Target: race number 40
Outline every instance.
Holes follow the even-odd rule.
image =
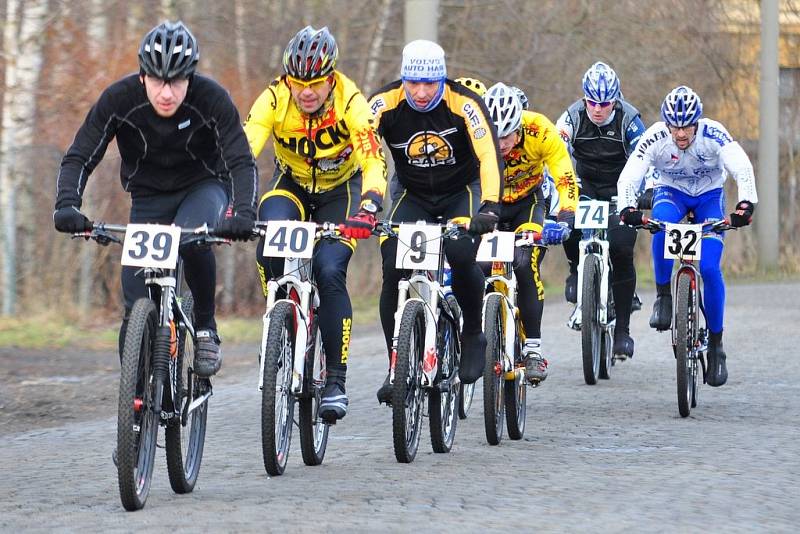
[[[578,203],[575,223],[575,227],[579,229],[603,229],[608,228],[609,210],[609,202],[596,200],[583,200]]]
[[[129,266],[173,269],[176,267],[181,233],[180,227],[169,225],[143,224],[128,224],[123,244],[122,265]]]
[[[665,233],[664,258],[700,260],[701,256],[702,225],[670,224],[666,224]]]
[[[270,221],[267,225],[264,236],[264,243],[263,256],[277,258],[311,258],[313,254],[314,243],[316,232],[316,223],[312,222],[290,221]]]

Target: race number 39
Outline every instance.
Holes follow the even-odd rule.
[[[143,224],[127,224],[123,246],[122,265],[129,266],[173,269],[176,267],[181,233],[180,227],[169,225]]]
[[[671,224],[667,224],[665,230],[665,235],[664,258],[685,259],[699,260],[701,257],[702,225]]]
[[[490,233],[483,235],[477,253],[476,261],[482,262],[491,261],[504,262],[513,261],[514,257],[514,246],[515,236],[513,232],[507,232],[495,231]]]
[[[441,243],[441,228],[437,225],[411,224],[400,224],[399,229],[396,261],[395,268],[407,269],[436,270],[438,265]]]
[[[609,203],[606,201],[592,200],[579,201],[576,214],[575,227],[579,229],[603,229],[608,228],[609,208]]]
[[[265,232],[263,256],[268,257],[299,258],[311,258],[313,254],[314,241],[316,230],[316,223],[295,221],[269,221]]]

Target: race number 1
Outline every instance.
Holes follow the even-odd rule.
[[[441,243],[442,228],[437,225],[413,224],[399,224],[397,252],[395,268],[407,269],[436,270],[438,266]]]
[[[702,225],[672,224],[666,224],[665,233],[664,257],[674,259],[683,259],[700,260],[701,254]]]
[[[606,201],[592,200],[584,200],[578,202],[575,224],[575,227],[579,229],[603,229],[608,228],[609,208],[609,203]]]
[[[173,269],[176,267],[181,233],[181,228],[173,225],[139,224],[127,224],[123,246],[122,265],[129,266]]]
[[[477,253],[476,261],[483,262],[504,262],[513,261],[514,257],[515,236],[513,232],[507,232],[495,231],[490,233],[483,235]]]
[[[278,258],[311,258],[313,254],[314,241],[316,232],[316,223],[312,222],[290,221],[270,221],[267,225],[264,236],[264,243],[263,256]]]

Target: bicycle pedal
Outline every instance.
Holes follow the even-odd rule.
[[[338,419],[336,418],[335,414],[331,414],[329,415],[325,415],[321,416],[321,419],[324,424],[331,425],[336,425]]]

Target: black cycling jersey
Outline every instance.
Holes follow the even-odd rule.
[[[88,177],[104,155],[110,141],[116,137],[121,159],[120,177],[123,187],[135,197],[162,192],[175,192],[211,178],[232,184],[232,204],[237,213],[254,212],[257,184],[257,170],[240,122],[240,117],[227,91],[212,79],[196,74],[192,77],[184,101],[173,116],[166,118],[158,116],[150,103],[138,74],[131,74],[109,86],[91,109],[62,161],[58,179],[56,209],[71,206],[80,207]]]

